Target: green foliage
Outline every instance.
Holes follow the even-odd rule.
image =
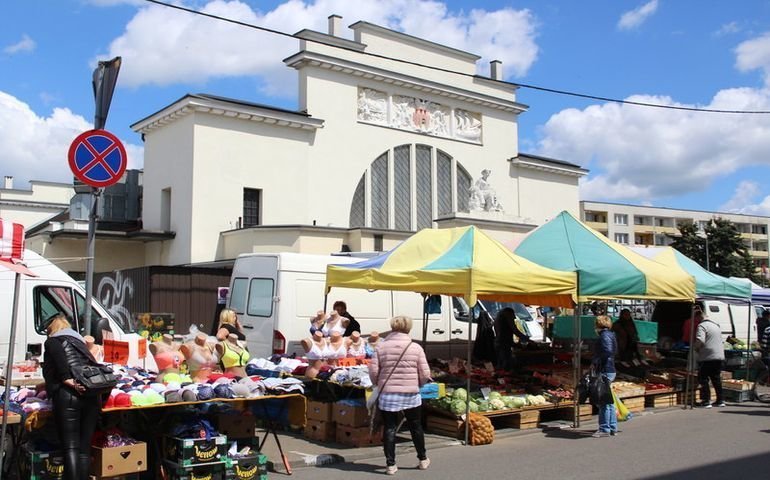
[[[727,277],[733,276],[740,277],[756,278],[755,269],[750,255],[737,228],[731,221],[720,218],[714,218],[705,228],[705,234],[700,232],[696,223],[680,224],[680,236],[675,238],[671,245],[683,254],[714,273]]]

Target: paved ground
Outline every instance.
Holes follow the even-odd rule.
[[[504,435],[487,447],[464,447],[433,436],[428,447],[432,465],[428,471],[415,470],[416,460],[413,452],[404,445],[399,450],[399,477],[425,479],[505,478],[625,479],[681,479],[770,478],[770,406],[744,402],[719,409],[684,411],[676,409],[637,417],[621,425],[622,434],[613,438],[590,438],[590,425],[576,432],[570,429],[553,429],[522,434]],[[286,438],[286,442],[294,467],[299,467],[306,458],[309,463],[338,461],[344,458],[346,462],[314,467],[295,468],[293,477],[299,480],[323,477],[339,479],[381,476],[384,472],[384,460],[380,448],[331,450],[328,446],[312,445],[299,439]]]

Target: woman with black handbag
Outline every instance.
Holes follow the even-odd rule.
[[[599,428],[592,436],[601,437],[613,436],[618,433],[616,412],[611,393],[611,384],[616,376],[614,358],[617,352],[617,339],[612,329],[612,321],[607,315],[598,315],[595,321],[595,326],[598,337],[595,346],[592,366],[599,377],[598,380],[603,382],[600,397],[596,400],[599,412]]]
[[[53,404],[54,418],[64,453],[64,480],[87,480],[89,477],[91,438],[95,430],[101,403],[99,395],[90,393],[85,386],[75,380],[72,372],[73,368],[96,365],[96,361],[87,349],[84,339],[79,333],[72,329],[70,324],[63,315],[57,315],[48,323],[47,330],[48,338],[45,343],[45,351],[43,369],[47,393]]]

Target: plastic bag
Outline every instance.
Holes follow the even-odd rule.
[[[627,408],[623,403],[617,396],[613,390],[612,395],[618,422],[619,421],[626,421],[632,418],[633,415]]]
[[[607,377],[603,374],[599,374],[591,377],[589,392],[591,404],[598,406],[605,405],[613,403],[613,393],[611,389],[611,383]]]

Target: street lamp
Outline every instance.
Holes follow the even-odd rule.
[[[707,271],[710,271],[709,247],[709,241],[708,236],[706,232],[704,224],[699,222],[698,232],[698,236],[703,237],[705,241],[705,245],[706,265]]]

